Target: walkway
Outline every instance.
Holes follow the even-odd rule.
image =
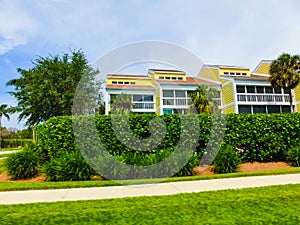
[[[107,187],[85,188],[62,189],[50,190],[38,190],[18,191],[0,192],[0,204],[14,204],[23,203],[46,202],[64,201],[85,200],[91,200],[128,197],[147,196],[170,195],[172,194],[187,193],[207,191],[241,188],[256,187],[289,184],[300,184],[300,174],[289,174],[291,175],[260,176],[236,178],[218,179],[210,180],[190,181],[166,183],[152,184],[142,185],[120,186]]]

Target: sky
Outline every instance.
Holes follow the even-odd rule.
[[[205,63],[209,64],[236,65],[245,66],[252,69],[263,59],[274,59],[284,52],[292,54],[300,54],[300,0],[281,1],[277,0],[191,0],[187,1],[179,0],[91,0],[87,1],[73,0],[0,0],[0,104],[17,105],[15,99],[8,93],[12,88],[5,85],[9,80],[21,77],[16,68],[28,69],[32,67],[32,63],[38,56],[60,55],[69,51],[82,49],[90,63],[92,63],[106,53],[120,46],[137,41],[153,40],[170,42],[185,48],[194,53]],[[18,115],[12,115],[10,120],[3,119],[3,126],[23,129],[25,121],[18,122]]]

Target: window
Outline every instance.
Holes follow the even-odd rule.
[[[247,89],[247,93],[255,93],[255,86],[248,86],[246,87]]]
[[[239,113],[250,114],[251,114],[251,106],[249,105],[239,105],[238,107]]]
[[[173,90],[163,90],[163,97],[174,97],[174,95]]]
[[[118,84],[123,84],[123,82],[119,81],[118,80]]]
[[[262,105],[254,105],[253,108],[253,113],[266,113],[266,106]]]
[[[176,80],[177,78],[176,77],[172,77],[172,80]]]
[[[274,93],[277,94],[282,94],[281,89],[282,88],[276,88],[275,90],[274,88]]]
[[[228,72],[224,72],[224,75],[228,75],[229,73]]]
[[[153,102],[153,96],[151,95],[133,95],[133,102]]]
[[[264,92],[264,87],[262,86],[256,86],[256,92],[259,93],[263,94]]]
[[[269,86],[266,86],[265,88],[265,92],[268,94],[273,94],[273,88]]]
[[[290,106],[282,106],[282,113],[289,113],[290,111]]]
[[[242,73],[243,76],[246,76],[248,74],[246,73]]]
[[[112,81],[112,84],[117,84],[117,81]]]
[[[245,93],[245,86],[237,86],[237,93]]]
[[[163,76],[159,76],[159,79],[163,80],[165,78]]]
[[[241,73],[239,72],[237,72],[236,75],[241,75]]]
[[[172,78],[168,77],[165,77],[166,80],[170,80]]]
[[[178,80],[183,80],[183,77],[178,77]]]
[[[230,72],[230,75],[235,75],[235,73],[234,72]]]
[[[143,96],[141,95],[133,95],[133,101],[135,102],[139,102],[143,101]]]
[[[129,84],[129,82],[124,82],[124,84]]]
[[[136,83],[134,82],[130,82],[130,84],[134,85]]]
[[[185,96],[185,91],[180,90],[176,90],[175,93],[175,97],[180,97],[184,98]]]
[[[146,102],[153,102],[153,96],[151,95],[145,95],[143,99],[145,103]]]
[[[274,105],[269,105],[268,107],[267,105],[268,114],[275,113],[280,113],[280,106]]]
[[[284,92],[284,94],[289,94],[289,92],[287,88],[283,88]]]

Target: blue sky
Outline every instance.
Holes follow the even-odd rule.
[[[7,92],[12,89],[6,86],[7,81],[14,78],[18,78],[17,68],[29,69],[32,61],[38,56],[61,54],[72,49],[82,49],[91,63],[112,49],[130,42],[149,40],[158,40],[171,42],[188,49],[198,55],[204,63],[217,64],[242,65],[253,69],[261,59],[274,59],[284,52],[295,54],[300,54],[300,1],[296,0],[281,1],[277,0],[211,0],[207,1],[195,0],[184,1],[170,0],[132,0],[122,1],[91,0],[87,1],[55,0],[40,1],[36,0],[0,0],[0,104],[6,103],[10,105],[16,105],[15,100]],[[24,123],[17,124],[17,115],[13,115],[10,121],[3,120],[4,126],[22,128]]]

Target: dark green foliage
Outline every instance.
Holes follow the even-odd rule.
[[[16,148],[20,146],[23,147],[26,145],[28,145],[32,143],[32,139],[2,139],[1,142],[1,148]]]
[[[300,149],[299,145],[294,147],[293,147],[288,150],[286,154],[286,157],[288,161],[293,165],[291,166],[300,167]]]
[[[218,153],[213,162],[213,171],[217,173],[223,174],[224,173],[229,173],[236,172],[236,171],[241,163],[242,162],[237,151],[232,146],[228,145],[222,145]]]
[[[92,157],[99,156],[97,149],[95,150],[96,143],[100,140],[104,148],[112,155],[120,161],[134,166],[135,167],[155,164],[161,161],[170,155],[178,145],[181,134],[184,138],[183,142],[186,147],[186,151],[192,151],[191,140],[198,140],[195,151],[197,158],[193,157],[183,168],[181,171],[172,171],[173,164],[164,169],[175,173],[179,176],[192,174],[192,169],[197,165],[207,146],[210,140],[212,127],[211,126],[212,116],[208,114],[198,115],[199,124],[195,125],[191,123],[190,126],[195,132],[186,133],[182,128],[182,118],[187,118],[191,115],[172,115],[158,116],[153,114],[147,115],[131,114],[129,117],[129,127],[133,136],[141,140],[138,143],[141,149],[130,148],[131,140],[125,138],[120,142],[112,125],[112,116],[98,115],[91,122],[90,126],[96,126],[99,137],[89,138],[89,129],[86,134],[82,134],[83,139],[91,138],[79,149],[84,149],[85,153]],[[285,114],[258,114],[252,115],[240,114],[222,115],[226,117],[226,131],[223,142],[231,145],[239,151],[240,157],[243,162],[259,161],[260,162],[281,161],[285,160],[285,156],[288,149],[298,144],[300,139],[300,114],[296,113],[289,113]],[[37,127],[38,139],[36,150],[37,154],[46,162],[60,157],[66,153],[70,153],[78,151],[76,142],[74,136],[71,117],[53,117],[44,124]],[[115,124],[122,134],[125,117],[118,117]],[[113,168],[108,162],[104,165],[100,165],[106,170],[111,171],[115,174],[118,174],[118,168]],[[154,135],[156,142],[161,135],[165,138],[155,144],[147,139]],[[153,123],[153,128],[151,132],[149,124],[154,119],[160,119],[164,122]],[[216,137],[221,134],[221,130],[215,129],[214,132]],[[215,139],[210,142],[216,144],[223,140]],[[164,137],[162,132],[164,124],[167,129]],[[214,123],[222,123],[222,120],[214,119]],[[86,117],[82,117],[79,121],[83,124]],[[136,172],[134,171],[128,171],[128,175]],[[198,136],[197,129],[201,129]]]
[[[46,173],[48,182],[49,181],[77,181],[90,180],[91,176],[95,173],[91,167],[87,164],[85,160],[82,156],[80,152],[76,151],[78,152],[66,153],[64,154],[59,157],[54,159],[48,163],[44,165],[43,170]]]
[[[39,57],[32,62],[32,67],[28,69],[17,68],[21,78],[11,80],[6,84],[14,87],[14,91],[9,92],[18,100],[18,105],[14,108],[14,112],[20,112],[19,117],[20,120],[26,117],[27,121],[26,124],[30,126],[34,126],[45,121],[54,116],[72,115],[72,108],[76,90],[77,90],[77,96],[79,95],[84,99],[87,93],[85,91],[92,92],[100,87],[100,85],[95,79],[95,75],[99,72],[90,66],[83,52],[79,50],[80,51],[73,51],[69,54],[58,55],[45,57]],[[78,89],[77,88],[79,83],[84,77],[85,85],[89,87],[89,91],[82,86]],[[81,113],[82,109],[76,108],[76,113]],[[100,100],[100,94],[98,99],[95,99],[95,103]],[[83,101],[81,106],[85,107],[84,102],[87,101]]]
[[[6,161],[6,165],[8,173],[8,174],[12,176],[12,179],[20,179],[31,178],[37,175],[38,173],[39,159],[37,155],[32,151],[30,147],[25,147],[25,149],[19,152],[11,154],[7,159]]]

